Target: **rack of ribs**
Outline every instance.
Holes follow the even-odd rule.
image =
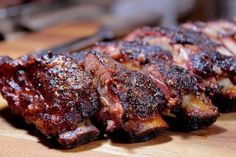
[[[62,145],[68,149],[95,140],[104,135],[108,137],[120,137],[126,141],[130,142],[145,141],[158,135],[163,129],[170,128],[181,130],[194,130],[209,126],[220,116],[219,111],[230,111],[236,107],[236,62],[234,45],[235,39],[235,22],[220,21],[209,23],[187,23],[180,26],[163,28],[157,27],[144,27],[128,34],[123,40],[98,44],[91,48],[78,54],[58,53],[50,53],[25,55],[15,60],[8,57],[0,57],[0,92],[7,101],[11,109],[15,114],[23,117],[27,123],[32,124],[45,135],[56,139]],[[210,32],[207,28],[212,28]],[[221,104],[222,100],[226,103]]]
[[[19,116],[23,116],[26,122],[35,125],[44,135],[56,138],[60,144],[68,148],[83,144],[98,138],[99,130],[91,123],[91,119],[98,111],[99,107],[97,90],[93,84],[93,79],[89,74],[85,72],[83,68],[79,66],[75,60],[69,56],[49,53],[41,56],[26,55],[16,60],[13,60],[8,57],[0,57],[0,75],[1,77],[0,82],[1,94],[4,96],[13,112]]]
[[[202,78],[204,85],[206,89],[206,94],[211,98],[214,103],[220,110],[222,112],[233,110],[236,108],[236,88],[235,84],[236,70],[236,59],[232,52],[227,49],[226,50],[226,46],[216,40],[212,39],[208,36],[200,31],[196,31],[193,29],[186,28],[182,26],[178,26],[174,27],[169,27],[165,28],[155,27],[146,27],[139,29],[128,35],[125,39],[127,41],[137,41],[161,47],[163,49],[172,52],[174,63],[188,70]],[[218,103],[219,102],[227,102],[226,104]]]

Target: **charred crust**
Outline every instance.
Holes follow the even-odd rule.
[[[129,59],[138,59],[141,53],[142,54],[144,55],[146,59],[142,62],[144,63],[142,64],[150,62],[150,60],[155,59],[159,59],[168,61],[173,59],[171,52],[162,49],[158,46],[150,45],[143,43],[135,41],[131,42],[121,42],[119,43],[119,47],[121,52],[129,57]]]
[[[162,110],[166,104],[166,100],[164,95],[148,75],[141,72],[134,71],[128,70],[122,65],[111,58],[107,56],[96,51],[93,51],[93,53],[100,62],[102,64],[110,71],[112,77],[112,81],[108,84],[109,91],[117,95],[122,105],[125,112],[124,116],[124,120],[132,119],[136,119],[149,118],[154,116]]]
[[[97,112],[98,108],[98,103],[97,99],[98,93],[97,93],[92,81],[92,77],[81,68],[77,64],[73,59],[67,56],[63,55],[49,55],[44,55],[43,57],[37,58],[37,62],[35,68],[43,69],[32,76],[35,81],[36,79],[36,84],[41,86],[37,87],[41,91],[44,96],[52,99],[52,103],[67,104],[72,106],[76,106],[76,110],[80,112],[82,117],[86,118],[92,116]],[[44,89],[52,91],[51,95],[46,91]]]
[[[216,105],[220,112],[223,113],[235,112],[236,110],[236,100],[235,98],[231,98],[222,94],[218,93],[220,94],[216,94],[213,98],[212,101],[214,105]]]
[[[125,73],[119,73],[120,78],[121,79],[117,80],[123,84],[119,87],[115,86],[111,87],[111,90],[118,95],[123,105],[126,114],[125,115],[125,119],[146,118],[154,116],[158,113],[164,108],[166,101],[164,96],[161,92],[159,88],[157,88],[153,82],[147,75],[136,72],[127,72]]]
[[[134,143],[146,141],[156,137],[159,135],[163,134],[161,133],[167,128],[157,128],[153,129],[150,129],[146,131],[141,133],[142,134],[137,134],[133,132],[129,132],[124,130],[118,130],[114,132],[109,134],[109,136],[112,140],[112,141],[116,142],[129,143]]]
[[[136,41],[145,41],[144,39],[145,37],[149,37],[166,36],[170,38],[172,44],[192,45],[199,46],[197,47],[201,50],[208,50],[206,51],[215,50],[219,45],[219,43],[214,42],[216,41],[211,40],[204,34],[200,32],[191,30],[183,27],[181,26],[173,26],[171,27],[144,27],[135,31],[128,36],[127,39],[127,40]]]
[[[191,45],[195,45],[199,47],[201,49],[199,50],[204,50],[206,51],[211,50],[215,50],[219,45],[219,44],[211,40],[205,35],[200,32],[189,30],[191,29],[187,29],[180,26],[176,26],[174,27],[166,27],[159,30],[164,34],[165,34],[170,37],[170,38],[172,42],[173,43],[186,45],[185,44]]]
[[[212,99],[214,96],[220,94],[222,89],[223,89],[223,86],[219,84],[215,83],[210,83],[210,85],[206,86],[205,89],[205,95]],[[215,104],[214,102],[213,104]]]
[[[203,90],[203,87],[198,83],[202,80],[199,77],[193,74],[187,70],[179,66],[175,65],[170,65],[160,61],[155,63],[156,67],[163,76],[163,77],[165,80],[166,84],[176,90],[179,94],[194,93],[195,95],[199,95]]]
[[[124,64],[128,63],[128,68],[132,69],[132,68],[137,71],[137,69],[141,69],[145,66],[149,66],[149,63],[155,62],[164,61],[168,64],[172,64],[173,58],[173,57],[170,51],[164,50],[157,46],[150,45],[147,43],[136,41],[130,41],[132,42],[124,41],[119,41],[121,42],[116,42],[100,43],[94,48],[109,56],[120,63],[124,63]]]
[[[198,115],[202,113],[197,113],[193,112],[189,113],[186,113],[183,108],[176,108],[171,112],[176,115],[176,117],[172,117],[164,116],[164,120],[170,125],[170,129],[177,131],[189,131],[201,129],[209,126],[215,122],[220,115],[216,107],[215,110],[214,114],[209,115],[208,113],[207,113],[200,115]]]
[[[63,147],[65,149],[71,149],[81,145],[86,144],[97,139],[99,136],[99,131],[97,130],[92,130],[88,132],[83,134],[80,134],[70,139],[65,139],[59,136],[58,141]]]
[[[236,76],[236,59],[232,57],[230,57],[223,55],[216,51],[208,51],[206,52],[201,52],[193,55],[191,58],[193,68],[197,74],[198,74],[204,77],[206,76],[219,75],[223,75]]]

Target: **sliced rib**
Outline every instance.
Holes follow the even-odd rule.
[[[99,131],[91,122],[91,117],[93,117],[99,108],[96,89],[93,84],[91,76],[84,71],[70,56],[49,53],[41,56],[26,55],[16,60],[13,60],[8,57],[1,57],[0,62],[0,86],[2,95],[5,97],[12,111],[21,116],[25,119],[27,123],[33,124],[45,135],[55,137],[59,143],[68,148],[83,144],[98,138]]]
[[[166,100],[164,95],[152,80],[149,76],[141,72],[129,70],[125,67],[111,58],[103,54],[98,51],[91,51],[85,58],[85,64],[84,64],[86,71],[90,72],[94,79],[94,84],[98,87],[98,91],[100,95],[100,100],[102,104],[101,109],[98,115],[98,121],[105,126],[105,132],[111,135],[119,134],[124,135],[132,142],[139,141],[143,141],[149,139],[157,134],[161,130],[168,127],[168,126],[162,118],[160,114],[162,110],[166,107]]]

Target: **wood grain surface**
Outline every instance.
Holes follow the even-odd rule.
[[[160,136],[149,141],[131,144],[125,144],[113,142],[109,140],[100,140],[69,150],[63,150],[59,148],[55,141],[51,139],[47,139],[42,135],[32,126],[25,124],[24,120],[13,116],[10,111],[5,100],[0,96],[0,157],[18,157],[22,156],[27,157],[65,157],[69,156],[90,157],[117,157],[121,156],[126,157],[173,157],[206,157],[210,156],[219,157],[236,157],[236,113],[223,114],[217,122],[210,127],[205,129],[187,133],[182,133],[166,131]],[[37,49],[50,47],[75,38],[79,36],[82,37],[93,34],[99,26],[98,24],[89,22],[74,22],[53,27],[34,34],[30,34],[21,38],[14,40],[0,43],[0,55],[8,55],[14,58],[26,53],[32,52]]]
[[[14,40],[7,40],[9,41],[0,42],[0,55],[8,55],[14,58],[16,58],[24,54],[33,52],[40,49],[44,49],[49,48],[80,37],[85,37],[94,34],[99,27],[100,26],[98,23],[92,22],[70,22],[72,23],[67,23],[48,28],[39,32],[29,34]]]

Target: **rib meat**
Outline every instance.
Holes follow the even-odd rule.
[[[173,114],[175,118],[170,121],[171,127],[185,129],[198,129],[204,126],[207,126],[211,124],[216,120],[219,115],[217,108],[212,105],[210,100],[205,97],[201,83],[201,79],[196,76],[189,71],[173,63],[173,58],[170,52],[162,49],[160,47],[138,42],[131,42],[119,41],[121,42],[103,43],[98,45],[93,49],[99,50],[126,66],[127,68],[138,71],[143,71],[149,74],[155,83],[156,82],[168,101],[168,108],[162,112],[166,115]]]
[[[24,117],[27,123],[34,124],[44,135],[54,137],[63,145],[68,148],[83,144],[96,139],[99,135],[99,131],[91,122],[91,118],[95,115],[99,108],[97,97],[97,92],[95,87],[93,84],[91,76],[82,69],[77,63],[77,62],[70,57],[65,55],[58,55],[50,53],[40,56],[26,55],[16,60],[13,60],[8,57],[0,57],[0,86],[2,95],[5,97],[12,111],[19,115]]]
[[[228,100],[229,105],[219,106],[219,104],[215,104],[221,109],[219,110],[223,111],[230,106],[235,106],[236,94],[235,78],[236,74],[236,58],[228,51],[221,51],[225,47],[221,44],[214,40],[209,39],[209,37],[204,34],[200,32],[191,30],[180,26],[176,27],[171,27],[165,28],[153,27],[155,28],[146,27],[137,30],[127,36],[125,40],[130,41],[140,41],[152,45],[156,45],[172,53],[174,62],[180,66],[203,78],[204,83],[206,88],[206,93],[214,99],[225,98]]]
[[[221,21],[216,21],[205,23],[202,22],[188,23],[183,24],[184,27],[192,30],[200,32],[206,35],[213,40],[217,41],[218,42],[222,45],[222,47],[220,51],[224,51],[226,53],[224,54],[232,55],[236,56],[236,45],[235,47],[236,41],[236,23],[233,21],[219,20]]]
[[[102,106],[100,111],[97,117],[98,121],[105,126],[105,131],[111,135],[118,134],[126,135],[131,141],[141,141],[146,140],[156,135],[161,129],[169,127],[162,118],[160,113],[166,106],[166,100],[164,95],[157,86],[152,80],[149,76],[141,72],[129,70],[111,58],[106,55],[102,54],[98,51],[94,50],[85,57],[84,64],[86,71],[90,72],[94,79],[94,84],[98,87],[98,91],[100,95],[100,99]]]

